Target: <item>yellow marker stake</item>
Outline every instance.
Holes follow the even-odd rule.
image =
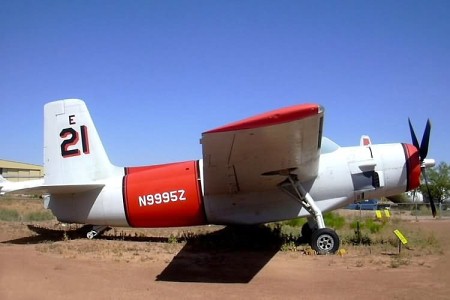
[[[397,229],[395,230],[394,231],[395,235],[397,236],[402,243],[403,244],[407,244],[408,241],[407,240],[403,234]]]
[[[392,217],[391,216],[390,211],[387,209],[385,209],[384,212],[385,212],[385,216],[388,218]]]
[[[376,217],[379,219],[383,218],[382,217],[381,211],[380,210],[376,210]]]

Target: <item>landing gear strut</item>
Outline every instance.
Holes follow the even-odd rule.
[[[110,228],[108,226],[100,225],[94,225],[91,230],[87,232],[86,236],[88,239],[92,239],[101,234]]]
[[[311,216],[307,218],[309,222],[304,224],[301,230],[301,233],[304,240],[310,243],[311,246],[319,255],[335,253],[339,249],[340,241],[339,237],[334,230],[325,227],[325,225],[322,213],[311,196],[300,183],[295,175],[290,174],[287,181],[282,184],[281,188],[285,191],[301,204],[303,208],[309,212]]]

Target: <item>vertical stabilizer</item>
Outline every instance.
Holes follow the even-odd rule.
[[[45,185],[72,184],[84,184],[114,176],[121,169],[112,165],[109,160],[88,110],[84,102],[78,99],[67,99],[49,103],[44,106],[44,158],[45,180]]]

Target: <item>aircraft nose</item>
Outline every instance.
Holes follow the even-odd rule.
[[[421,165],[419,156],[419,152],[418,148],[413,145],[409,144],[402,144],[405,152],[405,162],[407,174],[407,187],[406,191],[408,191],[417,188],[420,184]]]

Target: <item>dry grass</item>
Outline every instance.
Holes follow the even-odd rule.
[[[72,259],[88,260],[92,259],[118,262],[137,263],[172,260],[182,249],[197,253],[207,253],[225,251],[264,251],[277,249],[297,257],[308,257],[316,253],[307,245],[298,243],[299,227],[289,225],[283,226],[254,227],[242,229],[230,229],[219,226],[208,226],[181,228],[151,229],[113,228],[98,239],[88,240],[78,233],[80,226],[73,225],[63,227],[54,220],[48,221],[32,221],[43,229],[38,235],[28,230],[22,219],[18,221],[0,222],[2,232],[12,240],[17,239],[21,242],[35,244],[36,249],[40,252]],[[413,265],[427,267],[430,256],[442,255],[443,251],[438,241],[432,233],[422,231],[409,221],[402,220],[395,217],[389,220],[376,221],[373,215],[350,215],[344,210],[337,218],[340,227],[337,231],[343,241],[340,252],[330,260],[330,264],[343,263],[355,268],[370,267],[377,269],[384,268],[396,268]],[[31,213],[40,214],[45,211],[41,199],[2,199],[0,201],[0,210],[17,211],[21,217]],[[370,243],[353,243],[352,238],[355,234],[355,229],[352,225],[356,219],[367,225],[361,228],[362,235],[369,239]],[[393,233],[393,229],[400,229],[409,241],[406,247],[402,247],[402,253],[398,254],[398,241]],[[346,219],[342,225],[342,219]]]
[[[13,197],[8,197],[2,196],[0,199],[0,221],[46,221],[55,219],[51,212],[43,208],[43,199],[38,198],[34,197],[21,197],[17,196]]]

